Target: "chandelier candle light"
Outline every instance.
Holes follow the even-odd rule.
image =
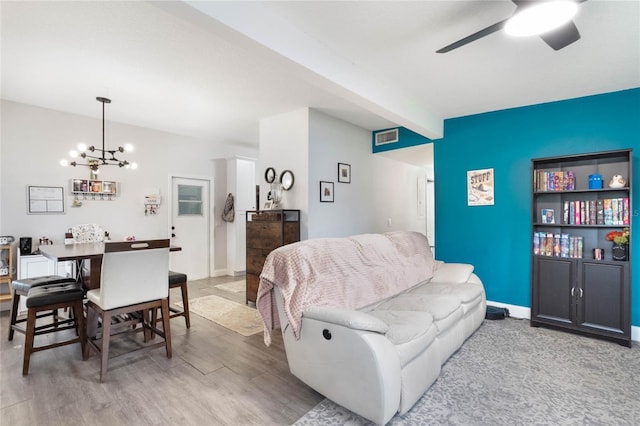
[[[114,150],[109,150],[105,148],[105,103],[111,103],[110,99],[102,97],[97,97],[96,100],[102,103],[102,148],[96,148],[94,145],[88,146],[82,143],[77,146],[77,151],[73,150],[69,152],[69,156],[75,159],[79,157],[86,160],[86,163],[82,163],[77,160],[69,161],[65,159],[61,160],[60,164],[65,167],[69,165],[74,166],[86,166],[90,168],[92,174],[99,174],[99,166],[106,165],[116,165],[120,167],[135,169],[137,168],[137,163],[130,163],[126,160],[120,160],[114,156],[116,153],[133,152],[133,147],[130,143],[123,147],[121,146]],[[91,153],[97,153],[94,155]]]

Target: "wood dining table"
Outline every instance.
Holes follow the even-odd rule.
[[[90,273],[88,282],[82,281],[87,290],[95,289],[100,287],[101,268],[105,245],[104,241],[99,243],[87,243],[48,245],[44,245],[40,246],[40,252],[46,257],[56,262],[69,261],[73,261],[78,265],[79,261],[88,260],[90,263]],[[177,246],[170,246],[170,252],[181,251],[181,247]],[[81,275],[78,280],[81,280]]]

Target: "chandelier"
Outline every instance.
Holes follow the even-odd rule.
[[[138,164],[129,162],[126,160],[121,160],[115,157],[116,153],[132,152],[134,147],[130,144],[120,146],[114,150],[109,150],[105,148],[105,104],[112,103],[110,99],[102,97],[97,97],[96,100],[102,103],[102,148],[98,148],[92,145],[88,146],[82,143],[77,146],[77,150],[71,150],[68,155],[74,159],[71,163],[66,159],[61,160],[60,164],[65,167],[70,165],[75,167],[78,166],[87,166],[93,174],[99,173],[99,167],[103,165],[116,165],[122,167],[136,169]],[[81,158],[81,160],[74,160],[77,158]],[[87,161],[83,163],[82,159]]]

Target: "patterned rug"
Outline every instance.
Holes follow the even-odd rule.
[[[260,315],[256,309],[213,295],[201,297],[189,300],[189,304],[190,312],[201,316],[222,326],[238,333],[244,336],[249,336],[263,331],[263,324]],[[181,302],[175,304],[181,306]]]
[[[215,288],[218,289],[236,293],[244,292],[246,289],[246,282],[243,278],[243,280],[222,284],[216,285]]]
[[[395,416],[387,425],[640,425],[640,345],[636,344],[630,349],[617,344],[558,331],[530,327],[527,320],[508,319],[497,321],[485,321],[481,327],[443,367],[438,379],[409,412],[402,416]],[[326,399],[295,423],[295,425],[343,425],[356,426],[373,424]]]

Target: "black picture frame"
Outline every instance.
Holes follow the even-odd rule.
[[[320,181],[320,202],[327,202],[334,203],[334,182],[324,181]]]
[[[350,164],[342,163],[338,163],[338,182],[343,183],[351,183],[351,166]]]

